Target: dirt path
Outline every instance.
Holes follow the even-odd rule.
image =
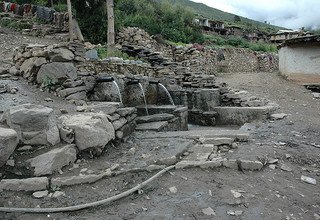
[[[197,169],[175,170],[162,176],[143,190],[142,194],[137,193],[112,204],[73,213],[41,214],[8,214],[0,213],[0,219],[140,219],[285,219],[320,219],[320,183],[313,185],[300,181],[301,175],[309,176],[320,182],[320,149],[313,145],[320,145],[320,100],[313,99],[311,93],[300,86],[288,82],[275,73],[237,73],[221,76],[218,80],[226,82],[235,88],[247,90],[257,96],[264,97],[275,102],[280,105],[279,111],[290,115],[282,120],[247,125],[242,129],[249,128],[251,132],[251,138],[249,142],[240,144],[238,149],[228,156],[232,158],[265,159],[278,159],[278,168],[272,169],[267,166],[258,172],[238,171],[222,168],[210,170]],[[128,189],[149,178],[154,173],[144,172],[136,172],[103,179],[95,183],[62,188],[66,197],[35,199],[28,193],[19,193],[11,192],[1,193],[0,206],[47,207],[55,207],[79,204],[94,201],[111,196]],[[23,43],[53,43],[52,40],[27,37],[11,33],[0,34],[2,61],[7,60],[13,47]],[[39,98],[36,94],[37,89],[28,85],[22,80],[11,82],[20,88],[21,93],[27,93],[18,98],[21,102],[28,101],[44,104],[57,109],[64,105],[63,101],[50,96],[55,102],[45,103],[44,98],[50,95],[46,93],[40,93]],[[289,166],[292,171],[286,171],[279,169],[282,164]],[[6,100],[9,106],[13,97],[9,94],[2,101]],[[215,212],[208,215],[204,210],[209,208]],[[177,192],[170,191],[169,187],[176,187]],[[99,163],[92,164],[99,170]],[[237,191],[235,198],[231,190]],[[14,39],[11,43],[7,43],[10,38]],[[154,139],[150,144],[156,144]],[[143,142],[148,147],[148,141]],[[4,47],[3,42],[9,45]]]

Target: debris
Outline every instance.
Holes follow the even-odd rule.
[[[279,113],[277,114],[273,114],[269,117],[273,120],[279,120],[283,119],[288,116],[287,114],[283,113]]]
[[[169,190],[170,192],[175,194],[176,192],[177,194],[177,189],[174,185],[173,187],[170,187]]]
[[[269,159],[268,162],[268,164],[273,164],[278,163],[279,160],[277,159]]]
[[[207,208],[203,209],[202,210],[203,214],[210,216],[213,216],[211,215],[216,216],[216,214],[214,210],[210,207]]]
[[[233,211],[234,210],[231,210],[227,211],[227,214],[233,216],[239,216],[243,214],[243,211],[239,210]]]
[[[11,159],[9,159],[8,161],[7,159],[6,165],[13,167],[15,166],[15,160]]]
[[[209,194],[212,198],[212,192],[213,191],[209,190]]]
[[[235,198],[240,198],[242,195],[239,191],[235,190],[231,190],[231,192]]]
[[[43,198],[47,196],[48,194],[48,190],[43,190],[45,191],[38,191],[33,193],[32,195],[34,198],[38,198],[39,200],[39,198]]]
[[[312,93],[313,97],[316,99],[320,99],[320,93]]]
[[[53,193],[51,197],[53,198],[57,198],[61,196],[65,196],[67,195],[63,192],[61,191],[57,191]]]
[[[17,149],[19,151],[28,151],[33,149],[34,148],[30,145],[25,145]]]
[[[292,168],[285,164],[282,164],[280,168],[281,168],[281,170],[289,172],[292,172]]]
[[[318,145],[315,143],[311,143],[311,146],[318,148],[320,148],[320,145]]]
[[[285,156],[287,160],[288,159],[292,157],[291,156],[290,154],[286,154]]]
[[[53,102],[53,99],[52,99],[48,97],[44,99],[46,102]]]
[[[276,169],[276,165],[272,164],[268,166],[270,167],[269,168],[273,170]]]
[[[316,179],[310,177],[304,176],[302,174],[301,179],[301,180],[307,183],[311,184],[316,185]]]
[[[315,219],[316,220],[320,220],[320,215],[319,215],[315,213],[314,215]]]

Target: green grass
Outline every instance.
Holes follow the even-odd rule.
[[[31,24],[27,22],[11,20],[12,19],[1,19],[0,22],[0,26],[15,30],[20,31],[24,29],[28,29],[32,28],[32,24]]]
[[[205,44],[212,48],[223,47],[231,47],[242,48],[246,48],[250,49],[254,51],[271,52],[277,52],[277,48],[275,44],[266,43],[260,42],[250,42],[247,40],[240,37],[231,36],[229,37],[224,37],[212,35],[204,35],[205,40]]]

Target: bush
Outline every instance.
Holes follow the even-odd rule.
[[[161,3],[157,1],[143,0],[114,0],[115,8],[114,7],[115,16],[115,26],[116,30],[121,30],[119,28],[131,26],[142,28],[152,35],[161,34],[165,39],[177,42],[189,43],[192,42],[203,43],[203,36],[199,27],[193,24],[193,21],[195,17],[194,13],[180,6],[173,6],[168,3]],[[93,43],[105,43],[107,39],[107,18],[105,1],[89,0],[85,1],[81,0],[74,0],[73,3],[79,23],[85,37]],[[91,25],[93,24],[100,24],[98,25]]]

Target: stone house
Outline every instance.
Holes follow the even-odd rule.
[[[279,69],[282,75],[283,75],[289,79],[297,82],[300,84],[320,83],[320,35],[301,37],[287,40],[279,46]]]
[[[312,33],[307,31],[306,33],[303,28],[299,30],[280,30],[276,33],[270,35],[270,41],[273,43],[282,43],[287,40],[299,37],[306,36],[306,37],[311,36],[314,34]]]

